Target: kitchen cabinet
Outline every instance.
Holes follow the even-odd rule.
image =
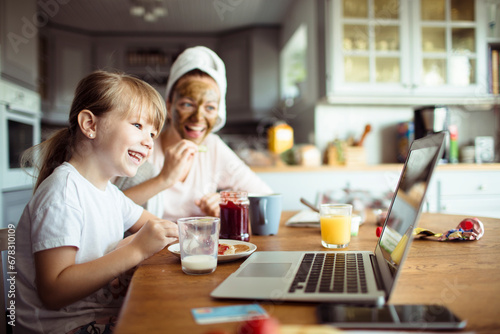
[[[48,28],[41,31],[41,37],[45,46],[46,53],[42,57],[46,59],[45,63],[47,67],[43,71],[46,76],[42,78],[46,92],[42,97],[42,102],[43,120],[48,123],[63,124],[67,123],[69,113],[75,90],[79,81],[85,76],[91,72],[91,38],[85,35],[54,29]]]
[[[8,228],[10,224],[14,225],[16,228],[25,207],[31,198],[33,190],[31,189],[24,189],[24,190],[8,192],[0,192],[0,212],[1,228]],[[3,272],[6,273],[12,271],[7,269],[7,252],[2,252],[1,257],[2,255]],[[9,287],[9,282],[7,282],[7,275],[6,275],[0,279],[4,279],[4,296],[7,296],[7,287]]]
[[[370,96],[465,97],[475,98],[487,94],[485,41],[486,33],[485,6],[482,0],[466,0],[462,1],[448,0],[332,0],[330,9],[331,21],[330,32],[331,76],[331,95],[359,95],[359,91]]]
[[[228,86],[226,99],[227,109],[227,123],[233,122],[256,120],[271,116],[273,108],[278,105],[279,95],[279,64],[278,35],[279,29],[270,27],[271,28],[252,28],[226,34],[220,37],[218,45],[217,52],[225,64]]]
[[[240,38],[241,33],[223,37],[220,47],[218,49],[218,54],[224,62],[226,67],[227,86],[226,103],[226,107],[228,111],[227,118],[237,119],[245,117],[245,112],[250,104],[250,98],[249,94],[250,86],[250,76],[249,59],[250,55],[248,54],[249,46],[248,37],[244,38]]]
[[[0,48],[0,67],[2,78],[6,79],[31,90],[36,91],[38,87],[37,83],[38,77],[38,28],[39,20],[44,18],[36,15],[36,0],[0,0],[0,29],[1,33]]]
[[[474,216],[483,216],[496,217],[500,218],[500,172],[479,170],[481,171],[469,172],[457,171],[437,172],[430,187],[428,196],[429,210],[433,212],[464,214]]]
[[[497,97],[500,102],[500,92],[499,88],[500,78],[498,59],[498,54],[500,51],[500,0],[486,0],[485,5],[487,9],[488,17],[487,41],[488,45],[488,84],[489,92]],[[496,66],[494,65],[496,60],[497,62]]]
[[[135,76],[147,82],[155,88],[165,98],[166,85],[171,65],[179,53],[185,49],[185,45],[180,43],[168,42],[163,39],[145,38],[138,39],[134,38],[115,38],[103,37],[94,39],[95,59],[95,67],[101,69],[113,71],[118,69]]]
[[[2,228],[6,228],[10,224],[17,226],[19,220],[23,212],[25,207],[31,198],[33,193],[33,189],[29,188],[31,189],[26,189],[17,191],[3,192],[2,195],[3,196],[2,203],[3,210],[2,223]]]

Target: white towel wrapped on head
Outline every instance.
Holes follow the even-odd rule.
[[[224,63],[216,53],[206,47],[200,46],[196,46],[187,49],[181,53],[172,65],[166,88],[166,98],[169,99],[170,91],[179,78],[180,78],[185,74],[195,69],[198,69],[210,75],[216,82],[220,91],[220,98],[217,121],[212,131],[214,132],[219,130],[224,126],[226,119],[226,104],[225,99],[227,87],[227,83]]]

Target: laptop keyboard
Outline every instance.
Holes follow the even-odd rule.
[[[367,293],[367,287],[362,254],[326,253],[307,253],[304,257],[289,290],[290,293],[301,291],[308,293],[312,293],[316,292],[323,293]]]

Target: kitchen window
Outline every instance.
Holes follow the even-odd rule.
[[[306,88],[305,84],[307,77],[307,26],[303,23],[294,33],[285,46],[280,54],[281,74],[281,97],[289,105],[293,105],[294,101],[298,99],[303,95]]]

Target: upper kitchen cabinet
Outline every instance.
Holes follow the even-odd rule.
[[[219,39],[217,52],[225,64],[228,86],[226,98],[228,123],[232,122],[249,121],[270,117],[273,109],[278,105],[279,97],[279,71],[278,28],[265,27],[263,28],[252,28],[226,34]]]
[[[38,87],[37,82],[38,78],[38,27],[47,18],[43,14],[37,15],[37,8],[35,0],[0,0],[0,16],[1,46],[0,67],[2,78],[3,78],[29,89],[36,91]]]
[[[186,48],[185,42],[179,40],[162,38],[126,37],[104,37],[94,37],[94,46],[95,68],[112,71],[122,71],[126,73],[131,74],[151,84],[165,98],[165,90],[170,68],[177,55]]]
[[[331,28],[330,48],[331,59],[331,96],[348,96],[362,92],[369,97],[422,97],[434,102],[433,97],[462,97],[469,99],[487,96],[485,37],[485,27],[479,22],[485,22],[484,4],[479,0],[331,0]]]
[[[44,52],[41,56],[43,67],[41,73],[45,74],[41,78],[43,85],[42,101],[43,119],[46,123],[63,124],[67,122],[69,113],[75,90],[79,81],[91,71],[91,40],[88,36],[51,28],[47,28],[40,32],[40,37]]]

